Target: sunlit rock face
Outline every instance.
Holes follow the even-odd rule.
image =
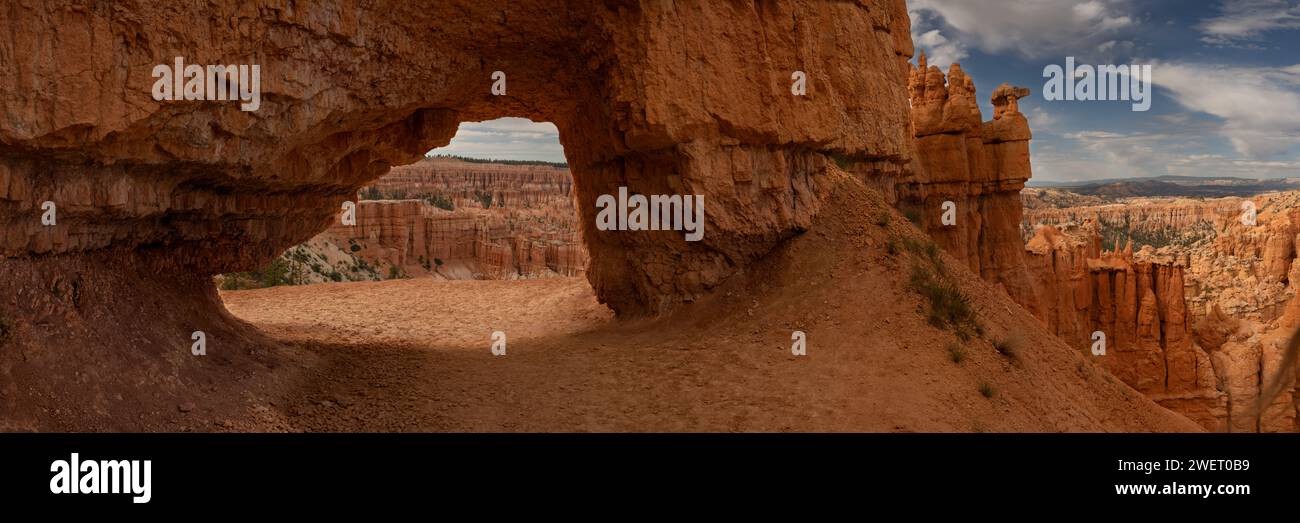
[[[1,23],[16,29],[0,46],[9,68],[0,80],[4,114],[0,121],[0,253],[12,259],[152,248],[186,272],[205,274],[251,269],[325,229],[360,186],[450,140],[460,122],[515,116],[556,123],[572,169],[577,203],[592,260],[587,274],[601,299],[622,313],[654,312],[695,297],[809,224],[827,190],[822,175],[832,154],[899,170],[911,162],[905,72],[911,46],[904,1],[669,4],[658,2],[532,2],[475,0],[444,2],[352,2],[256,5],[237,2],[194,4],[40,2],[10,6]],[[594,230],[595,199],[620,187],[641,194],[704,194],[707,220],[703,241],[687,242],[680,231],[640,232]],[[178,56],[187,64],[257,65],[260,71],[258,108],[245,112],[238,101],[155,101],[155,66],[173,64]],[[41,204],[57,204],[57,225],[41,225]],[[807,94],[799,97],[790,91],[795,70],[807,76]],[[505,95],[492,94],[495,71],[505,73]]]
[[[1037,295],[1035,315],[1068,344],[1091,354],[1121,380],[1160,403],[1211,430],[1222,430],[1228,418],[1227,397],[1221,389],[1213,356],[1197,343],[1184,295],[1185,266],[1158,259],[1150,247],[1135,255],[1132,244],[1121,250],[1105,251],[1092,221],[1067,234],[1050,225],[1043,225],[1025,247],[1031,283]]]

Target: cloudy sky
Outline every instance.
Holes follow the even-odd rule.
[[[1062,181],[1168,175],[1272,177],[1300,176],[1300,22],[1300,0],[909,0],[914,42],[931,57],[930,63],[945,68],[955,60],[974,78],[986,119],[992,114],[987,95],[1002,81],[1032,88],[1034,94],[1020,103],[1035,133],[1032,152],[1035,181]],[[1150,112],[1133,112],[1127,102],[1046,101],[1043,97],[1043,68],[1050,64],[1064,65],[1066,56],[1074,56],[1080,64],[1152,64],[1155,93]]]
[[[565,162],[562,147],[559,141],[557,128],[550,122],[534,122],[521,118],[503,118],[484,122],[467,122],[461,123],[455,136],[447,146],[432,150],[428,154],[444,154],[476,158],[507,160],[523,160],[557,162]]]

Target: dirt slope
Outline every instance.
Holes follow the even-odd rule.
[[[1049,334],[1025,310],[945,256],[943,266],[974,303],[983,333],[963,343],[949,330],[930,326],[921,297],[909,287],[908,274],[918,255],[888,246],[907,238],[922,244],[921,234],[860,183],[844,178],[811,231],[797,236],[710,296],[659,319],[616,321],[595,299],[585,280],[567,279],[516,282],[411,280],[336,284],[222,293],[229,310],[284,343],[295,361],[307,362],[301,372],[266,374],[263,389],[284,391],[283,396],[254,407],[260,415],[224,419],[221,428],[264,430],[643,431],[1197,431],[1197,425],[1152,403]],[[494,329],[508,334],[508,356],[494,357],[489,350]],[[808,356],[791,355],[791,331],[807,332]],[[992,341],[1019,338],[1014,358],[997,353]],[[954,364],[946,347],[961,342],[965,360]],[[204,414],[195,413],[188,427],[205,431]]]

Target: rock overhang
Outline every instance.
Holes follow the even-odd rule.
[[[8,23],[28,28],[27,37],[0,44],[15,73],[0,81],[0,96],[7,100],[0,130],[0,220],[6,223],[0,250],[6,257],[89,255],[103,249],[171,249],[180,267],[203,274],[252,268],[329,226],[339,208],[360,186],[450,140],[460,122],[515,116],[555,122],[572,168],[584,237],[593,257],[588,276],[602,300],[624,313],[656,312],[699,295],[810,223],[827,188],[819,180],[832,153],[904,169],[912,157],[903,71],[911,49],[905,5],[899,0],[855,2],[707,3],[683,7],[653,2],[464,2],[264,6],[230,4],[108,7],[55,2],[12,9]],[[593,200],[620,187],[644,194],[701,194],[707,198],[708,233],[702,242],[686,242],[678,235],[595,230]],[[260,71],[260,108],[244,112],[238,102],[153,100],[154,68],[180,57],[188,64],[258,64]],[[40,224],[40,205],[47,200],[57,204],[60,218],[54,226]],[[810,89],[801,97],[789,92],[792,71],[805,72]],[[498,97],[490,88],[497,70],[505,74],[506,94]]]

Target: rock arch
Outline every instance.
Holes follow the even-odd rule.
[[[0,44],[8,75],[0,76],[4,113],[0,121],[0,252],[12,264],[67,257],[84,257],[89,271],[101,256],[148,256],[157,264],[199,276],[252,267],[327,227],[339,208],[361,185],[449,140],[460,122],[515,116],[555,122],[574,174],[592,265],[587,273],[599,297],[620,313],[654,313],[699,295],[811,222],[824,196],[823,173],[832,158],[853,160],[859,172],[896,173],[907,169],[912,155],[905,77],[911,46],[903,0],[671,3],[639,1],[538,2],[468,0],[430,3],[340,1],[331,5],[227,2],[176,5],[141,2],[115,5],[57,1],[11,7],[0,18],[14,36]],[[593,230],[594,199],[621,186],[636,192],[706,195],[706,239],[688,244],[678,232],[615,233]],[[259,110],[245,113],[230,101],[153,101],[151,68],[180,56],[194,64],[260,64],[262,100]],[[57,201],[61,218],[53,228],[40,225],[40,202]],[[807,72],[810,92],[798,98],[788,91],[793,70]],[[507,96],[488,92],[494,70],[507,73]]]

